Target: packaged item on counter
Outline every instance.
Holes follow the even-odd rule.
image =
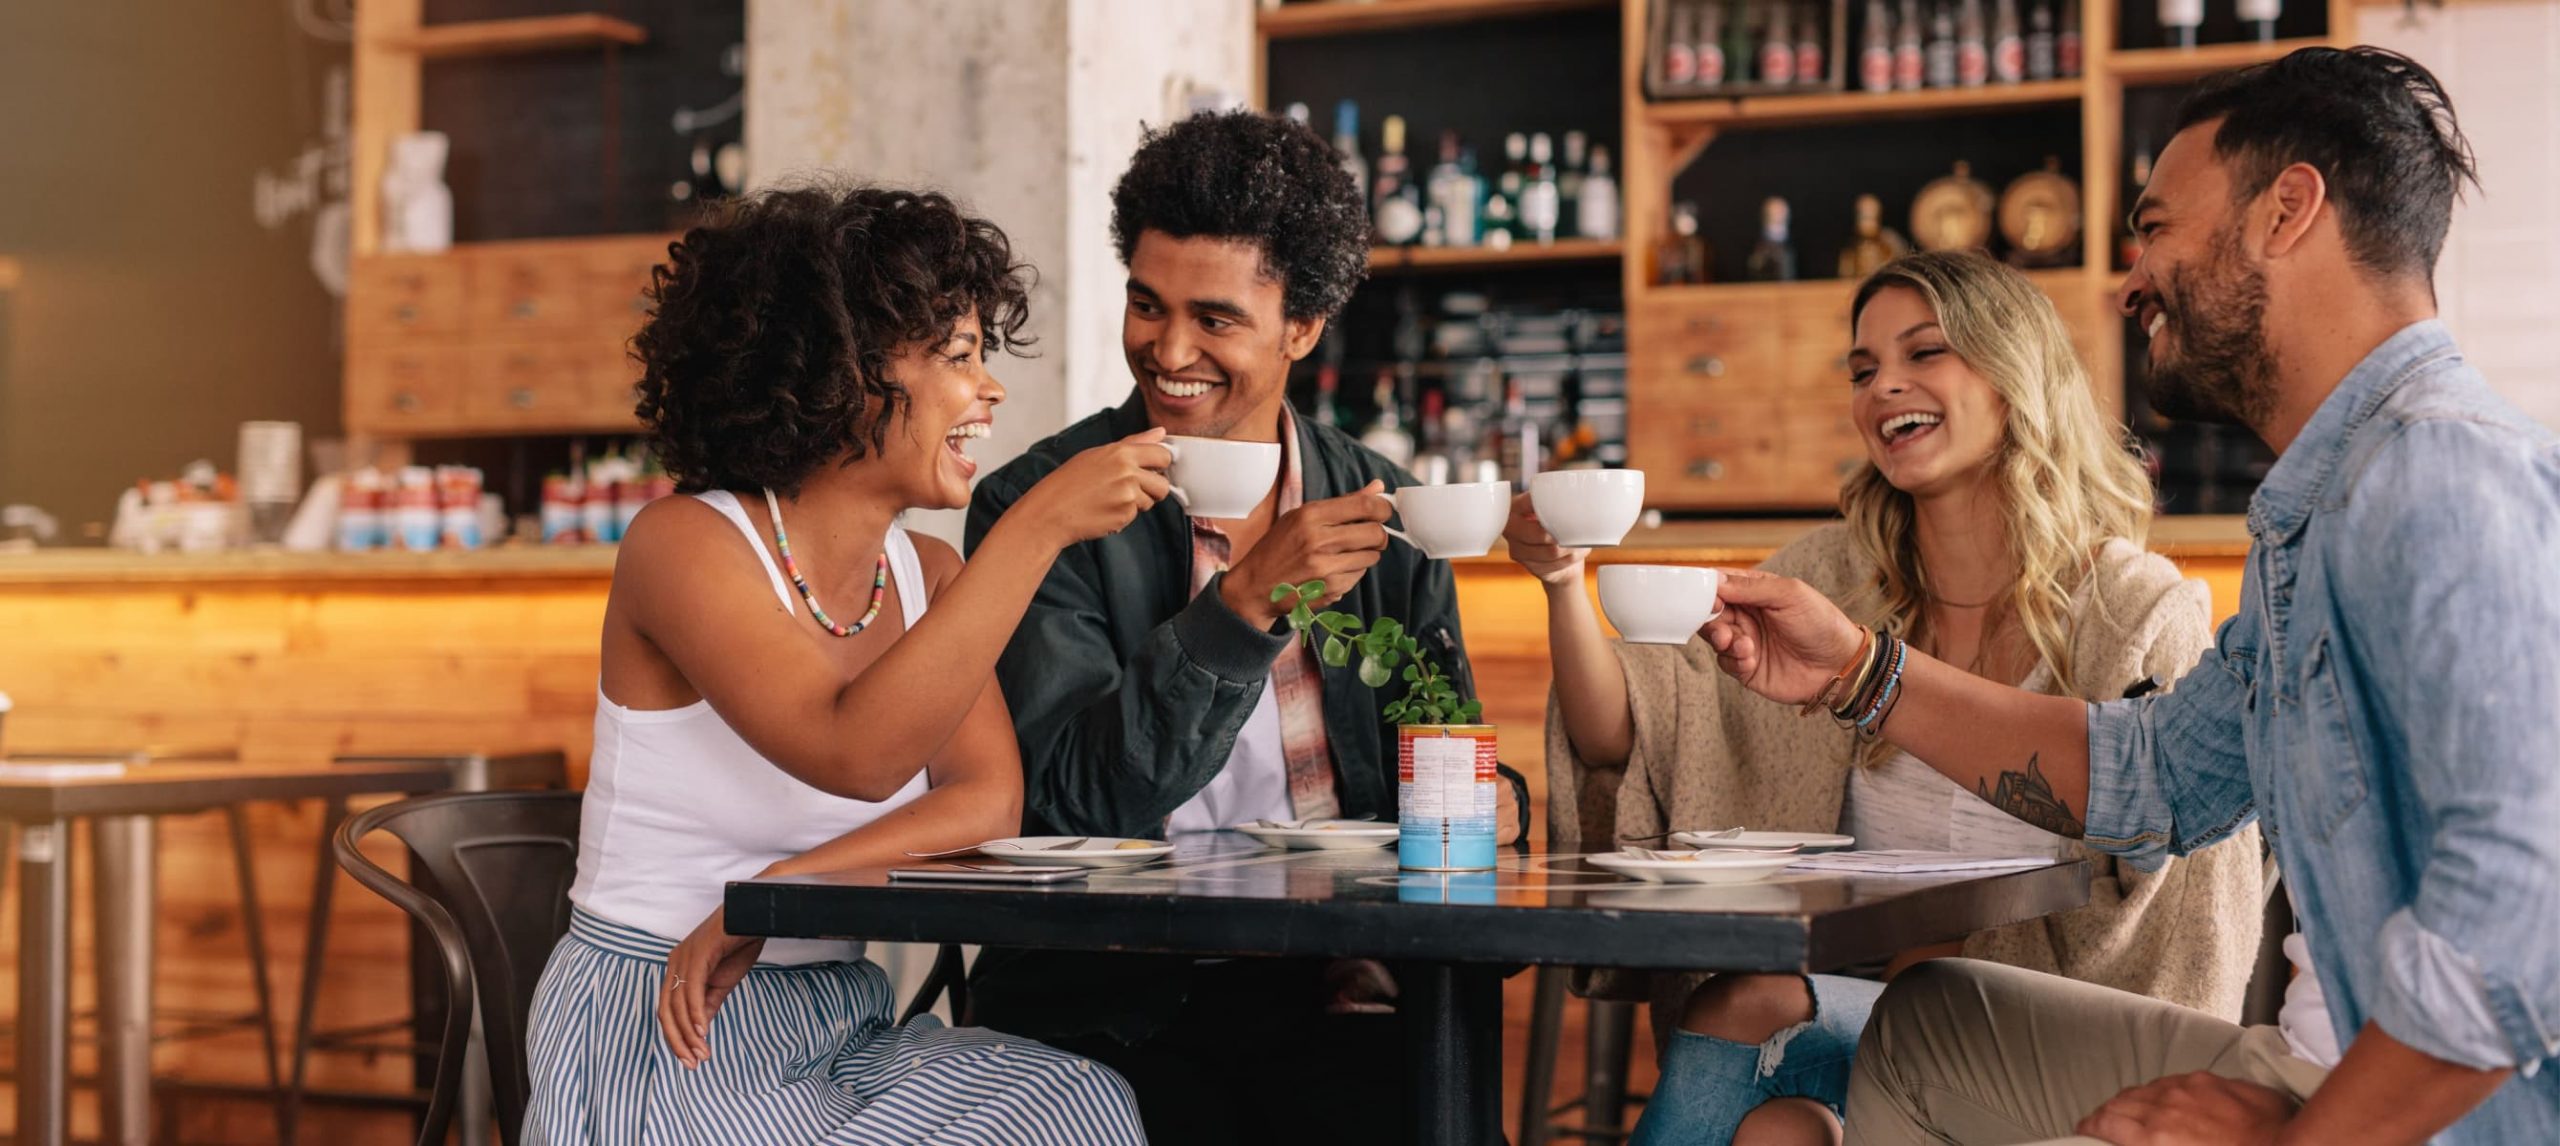
[[[582,509],[585,487],[580,477],[571,473],[555,472],[544,478],[541,506],[541,540],[547,544],[575,544],[587,539],[584,529]]]
[[[343,551],[358,552],[380,549],[387,544],[387,481],[380,471],[370,466],[349,472],[345,477],[338,521],[338,548]]]
[[[448,465],[436,468],[437,501],[440,519],[440,543],[446,549],[476,549],[482,547],[481,500],[484,477],[475,467]]]
[[[401,469],[393,500],[391,518],[393,543],[396,548],[416,552],[432,551],[438,547],[441,534],[441,524],[438,512],[435,469],[425,466],[408,466]]]

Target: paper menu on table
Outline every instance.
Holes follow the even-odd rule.
[[[2051,855],[2010,855],[1976,854],[1915,850],[1868,850],[1839,852],[1808,856],[1791,865],[1787,870],[1847,873],[1896,874],[1992,870],[2049,865],[2058,861]]]

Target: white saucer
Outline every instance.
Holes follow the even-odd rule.
[[[1773,851],[1791,848],[1808,852],[1847,849],[1855,846],[1855,839],[1848,835],[1836,834],[1754,831],[1745,831],[1735,835],[1721,835],[1701,831],[1675,832],[1668,841],[1675,846],[1703,850],[1718,849],[1748,851]]]
[[[1759,854],[1744,852],[1697,852],[1684,859],[1655,859],[1622,852],[1592,855],[1585,858],[1592,866],[1646,882],[1663,883],[1743,883],[1766,879],[1797,861],[1795,853]]]
[[[1391,846],[1400,836],[1399,826],[1365,821],[1335,820],[1312,820],[1297,828],[1279,828],[1250,824],[1236,825],[1234,829],[1267,846],[1291,849],[1354,850]]]
[[[981,855],[1010,863],[1027,866],[1059,865],[1098,868],[1134,866],[1171,855],[1175,849],[1168,843],[1092,836],[1076,849],[1046,850],[1078,837],[1049,836],[1011,838],[987,842],[978,849]],[[1119,848],[1122,843],[1141,843],[1145,847]]]

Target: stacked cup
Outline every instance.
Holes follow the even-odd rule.
[[[1628,643],[1682,645],[1721,613],[1717,605],[1718,574],[1711,568],[1659,565],[1613,564],[1600,567],[1597,574],[1602,610]],[[1618,545],[1643,513],[1644,475],[1637,470],[1560,470],[1538,474],[1530,483],[1531,502],[1538,518],[1559,545],[1570,549]]]

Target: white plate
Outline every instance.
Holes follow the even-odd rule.
[[[1400,836],[1398,826],[1367,821],[1317,820],[1306,822],[1309,826],[1294,828],[1276,828],[1250,824],[1238,824],[1234,829],[1269,847],[1293,849],[1340,850],[1369,849],[1393,845]]]
[[[1792,847],[1807,852],[1845,849],[1855,847],[1855,839],[1849,835],[1760,831],[1746,831],[1728,837],[1701,831],[1677,832],[1668,838],[1672,845],[1700,850],[1776,850]]]
[[[1686,859],[1660,860],[1620,852],[1586,856],[1592,866],[1641,881],[1661,883],[1746,883],[1768,878],[1797,861],[1794,853],[1756,854],[1745,852],[1699,852]]]
[[[1171,855],[1175,849],[1168,843],[1107,837],[1091,837],[1074,849],[1048,850],[1058,845],[1067,843],[1079,837],[1050,836],[1012,838],[987,842],[979,850],[983,856],[1025,866],[1064,865],[1094,868],[1134,866]],[[1122,843],[1140,843],[1145,847],[1119,848]]]

